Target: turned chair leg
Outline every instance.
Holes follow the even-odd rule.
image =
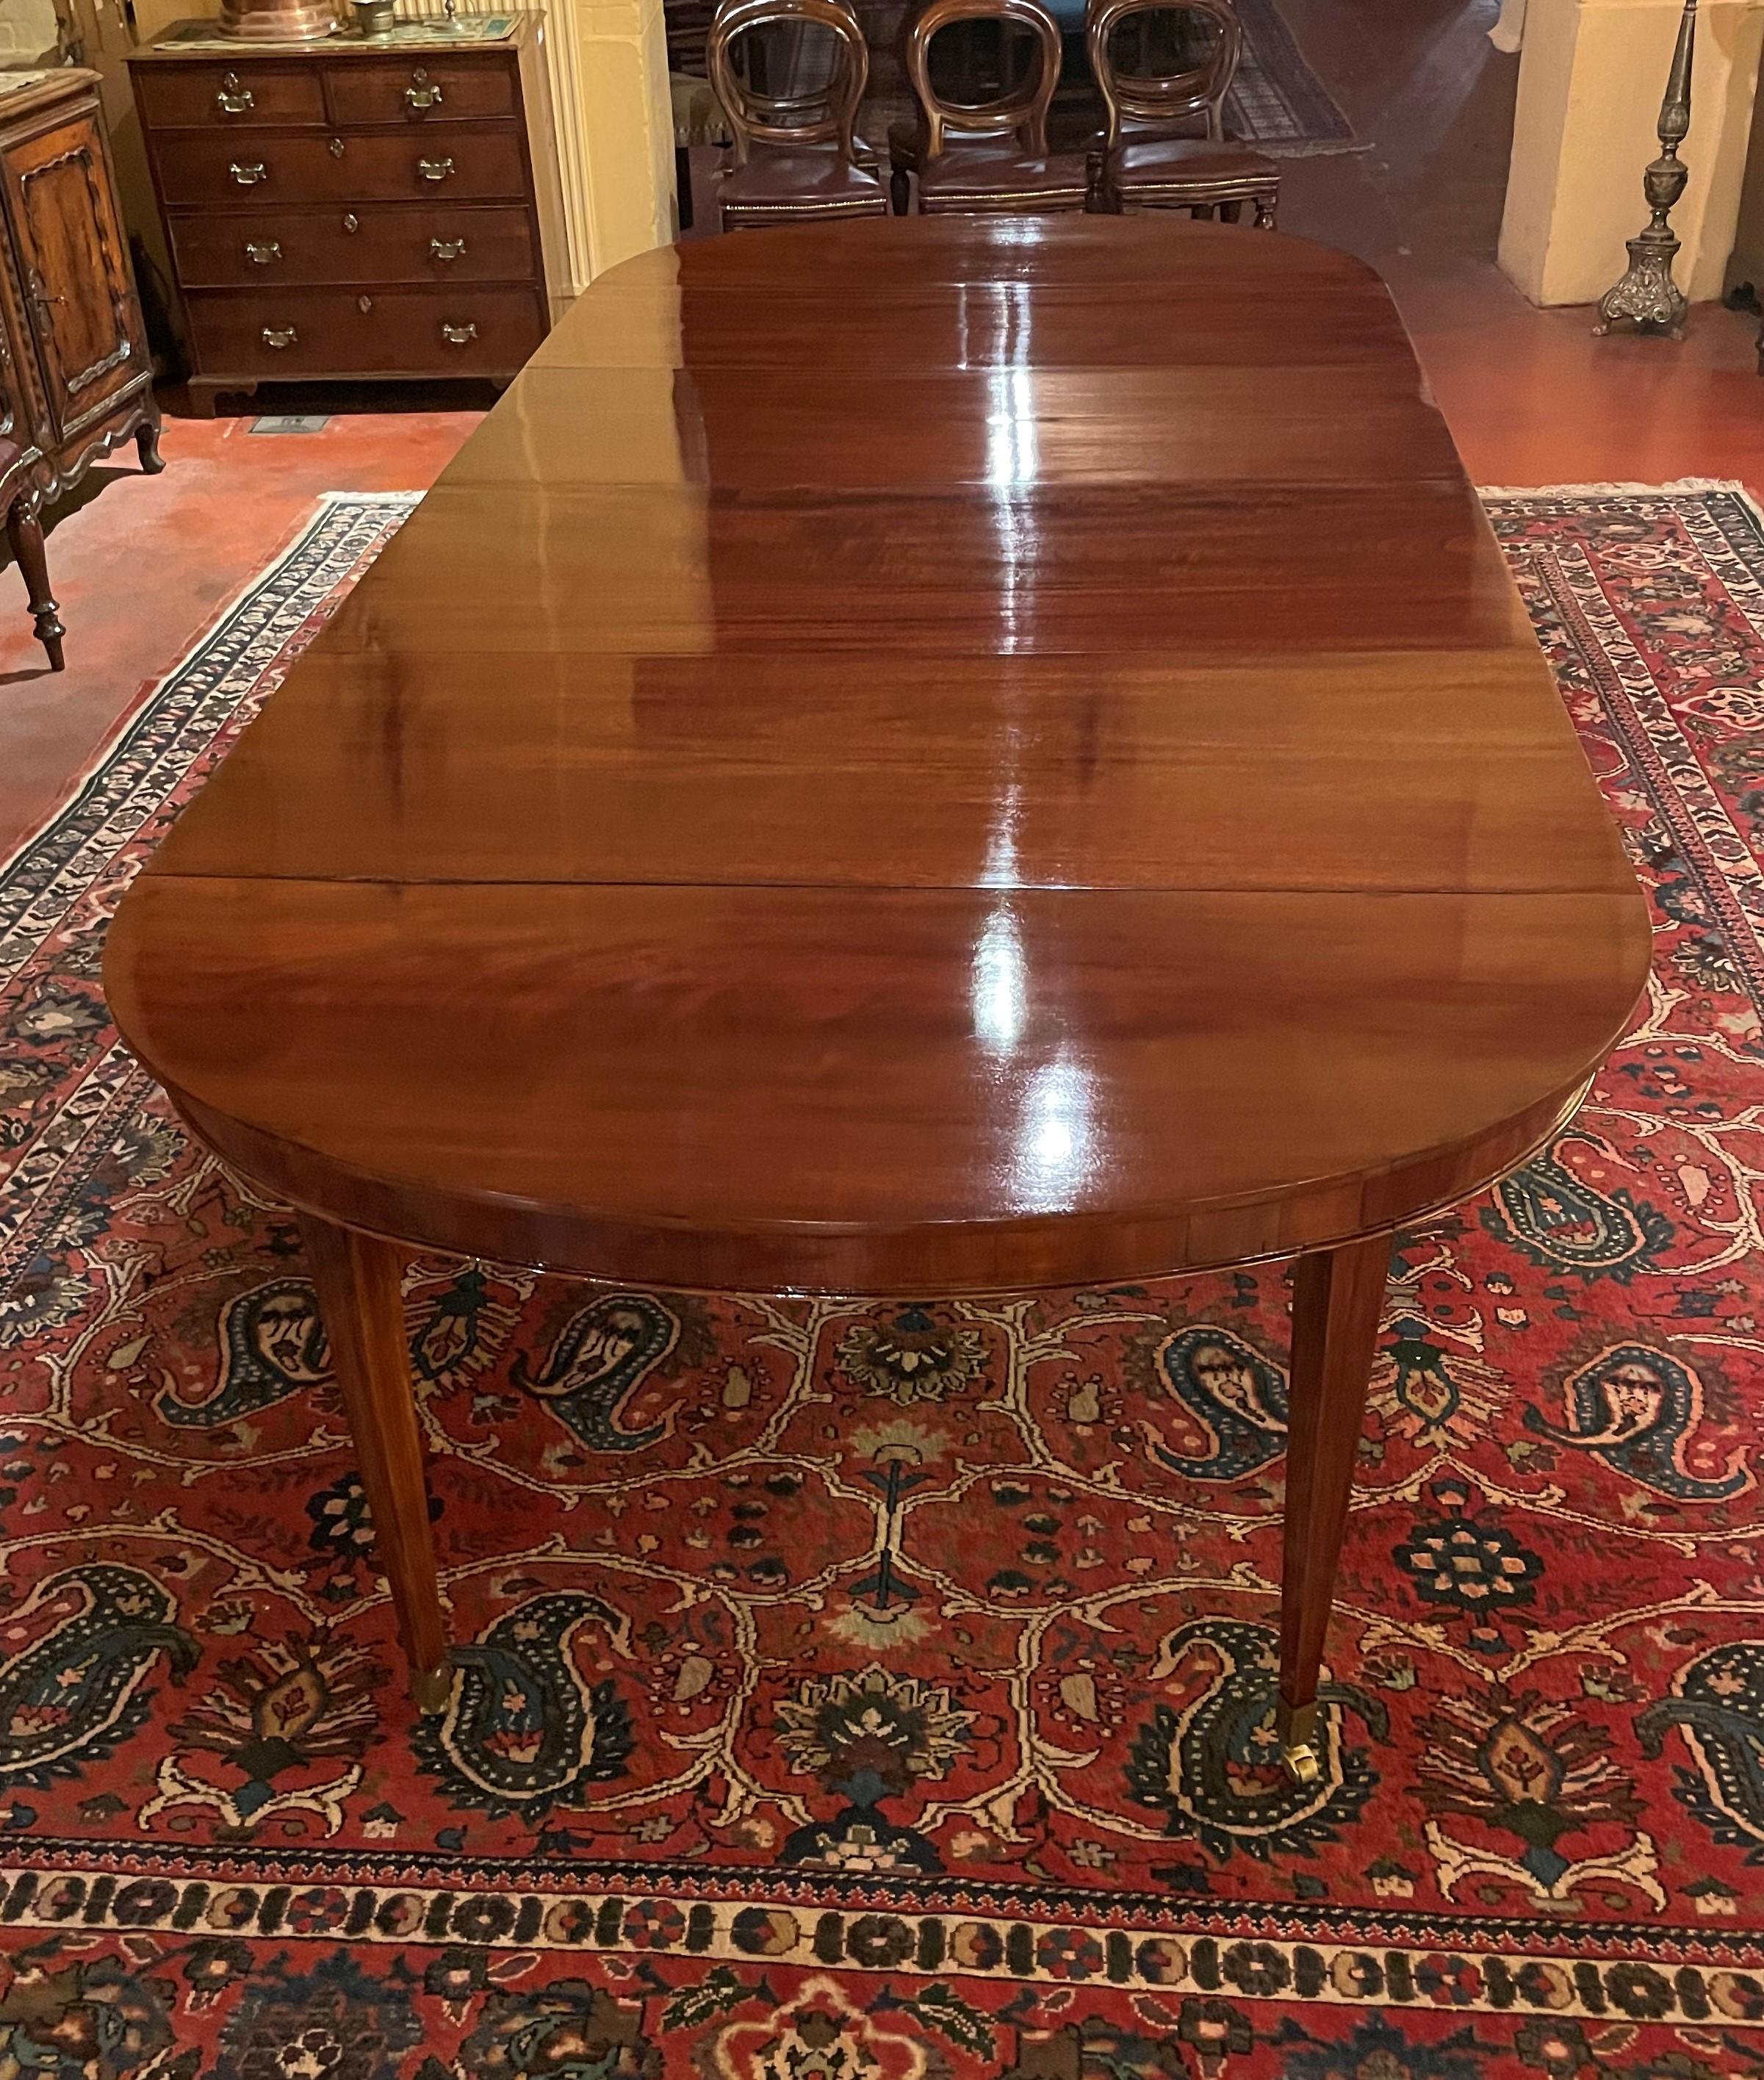
[[[6,527],[10,549],[25,581],[37,640],[44,644],[52,672],[65,670],[63,640],[65,632],[49,585],[44,542],[36,496],[27,493],[16,497],[8,511]]]
[[[145,474],[159,474],[164,470],[165,464],[160,452],[161,423],[157,415],[152,418],[143,421],[136,430],[135,436],[140,466]]]
[[[409,1663],[413,1696],[425,1713],[444,1709],[450,1682],[430,1523],[424,1457],[416,1415],[401,1298],[400,1252],[388,1243],[304,1214],[299,1221],[312,1271],[337,1381],[341,1392],[374,1526],[376,1553],[387,1576],[399,1633]]]
[[[1391,1238],[1382,1235],[1299,1258],[1294,1273],[1277,1727],[1285,1765],[1300,1782],[1314,1781],[1320,1772],[1316,1725],[1319,1673],[1389,1264]]]

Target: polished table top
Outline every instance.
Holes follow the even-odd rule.
[[[1113,1279],[1321,1246],[1452,1203],[1523,1158],[1558,1122],[1626,1021],[1645,975],[1643,905],[1497,547],[1382,284],[1358,261],[1293,239],[1172,217],[869,221],[704,240],[615,268],[565,318],[186,814],[122,906],[106,974],[122,1029],[205,1140],[267,1187],[334,1219],[424,1244],[649,1283],[912,1294]]]

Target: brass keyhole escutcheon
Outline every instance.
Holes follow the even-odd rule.
[[[343,216],[341,220],[342,228],[346,233],[353,234],[358,232],[360,227],[358,217],[352,212],[347,212]]]
[[[346,147],[344,140],[339,136],[333,136],[329,140],[328,148],[332,157],[337,159],[341,159],[345,155]]]

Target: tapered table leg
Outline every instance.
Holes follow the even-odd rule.
[[[373,1522],[377,1554],[386,1573],[402,1646],[409,1659],[413,1694],[421,1709],[435,1711],[445,1705],[449,1686],[446,1640],[430,1526],[423,1452],[417,1422],[400,1294],[400,1253],[390,1243],[303,1214],[300,1224]]]
[[[1390,1256],[1390,1237],[1382,1235],[1299,1258],[1294,1274],[1283,1575],[1278,1729],[1284,1763],[1300,1782],[1314,1781],[1321,1769],[1316,1745],[1316,1703],[1322,1649],[1330,1610]]]

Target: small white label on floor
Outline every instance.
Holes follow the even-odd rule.
[[[304,434],[321,431],[328,423],[328,415],[262,415],[254,419],[249,430],[257,434]]]

